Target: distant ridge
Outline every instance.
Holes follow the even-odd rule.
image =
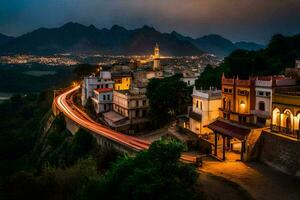
[[[3,45],[8,42],[12,40],[13,39],[15,38],[13,37],[11,37],[0,33],[0,45]]]
[[[219,57],[223,57],[227,56],[232,52],[235,50],[239,49],[252,50],[257,50],[265,48],[265,46],[252,42],[240,42],[234,43],[228,39],[225,38],[219,35],[213,34],[207,35],[194,39],[193,38],[184,36],[174,31],[171,34],[182,40],[186,40],[190,42],[202,50],[208,52],[218,55]]]
[[[0,54],[45,54],[64,53],[87,54],[93,53],[115,55],[139,55],[152,54],[153,48],[156,43],[160,44],[160,48],[163,55],[180,56],[200,55],[206,52],[213,53],[222,57],[229,54],[237,47],[230,41],[217,35],[210,35],[195,39],[184,36],[174,31],[171,33],[161,33],[154,28],[146,25],[140,28],[132,30],[127,29],[118,25],[114,25],[109,29],[97,29],[94,25],[86,26],[78,23],[70,22],[58,28],[41,28],[15,38],[0,35]],[[254,43],[249,43],[248,46],[253,47]],[[246,44],[240,44],[241,47],[247,47]]]

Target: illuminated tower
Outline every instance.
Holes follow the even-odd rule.
[[[153,70],[157,70],[160,69],[160,57],[159,50],[159,46],[156,42],[156,45],[154,49],[153,62]]]

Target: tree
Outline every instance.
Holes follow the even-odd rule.
[[[221,77],[223,72],[227,74],[227,70],[228,71],[222,64],[220,67],[214,68],[210,65],[207,65],[203,72],[198,78],[195,82],[195,87],[198,89],[208,90],[211,87],[221,88]]]
[[[174,141],[167,141],[161,140],[153,143],[150,147],[148,151],[138,153],[136,157],[126,157],[118,160],[99,182],[95,185],[90,185],[85,192],[87,199],[129,199],[131,200],[146,199],[179,199],[193,199],[196,193],[192,193],[192,187],[197,179],[197,174],[193,168],[180,162],[179,159],[184,147],[181,143]]]
[[[221,84],[221,76],[223,72],[228,76],[238,76],[242,79],[247,79],[251,76],[272,75],[282,74],[286,67],[294,67],[295,63],[295,59],[300,58],[300,34],[293,36],[274,35],[271,40],[266,49],[256,51],[240,50],[236,50],[232,52],[229,56],[225,58],[223,63],[219,67],[215,68],[208,66],[206,68],[196,81],[195,85],[198,89],[202,88],[207,89],[211,86],[220,88]]]
[[[100,180],[100,175],[97,171],[95,160],[89,159],[79,160],[75,165],[63,169],[47,166],[39,175],[35,175],[32,173],[21,171],[12,176],[9,180],[5,187],[5,197],[10,200],[27,199],[43,199],[47,200],[62,199],[84,199],[82,192],[84,188],[88,185],[92,184],[94,179]]]
[[[150,108],[150,116],[153,121],[155,126],[159,126],[163,125],[167,123],[175,116],[179,114],[186,113],[188,105],[191,103],[191,89],[184,82],[180,80],[180,75],[176,75],[174,76],[162,79],[151,79],[148,85],[146,94],[149,100]]]

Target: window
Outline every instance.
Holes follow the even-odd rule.
[[[136,107],[140,106],[139,105],[139,101],[137,99],[136,103]]]
[[[270,96],[270,92],[266,92],[266,96],[269,97]]]
[[[99,87],[101,86],[97,85],[97,89],[101,88]]]
[[[107,100],[110,100],[110,95],[108,94],[107,96]]]
[[[105,84],[105,88],[108,88],[108,84]]]
[[[142,112],[143,117],[146,117],[147,113],[146,109],[145,111],[144,109]]]
[[[261,101],[260,103],[259,101],[259,110],[264,111],[265,111],[265,102]]]
[[[238,94],[241,95],[247,95],[249,93],[247,91],[243,90],[238,90]]]
[[[199,106],[199,103],[197,99],[196,101],[196,108],[200,107]]]
[[[200,110],[202,110],[202,101],[200,101]]]
[[[258,93],[259,96],[264,96],[264,92],[260,91]]]
[[[106,100],[106,95],[103,95],[103,100]]]
[[[246,104],[243,100],[241,101],[240,102],[240,111],[241,113],[245,113],[246,109]]]
[[[224,88],[224,93],[232,93],[232,89],[226,88]]]
[[[143,100],[143,106],[146,106],[146,100]]]

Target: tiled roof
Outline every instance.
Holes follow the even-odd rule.
[[[98,92],[98,93],[109,92],[113,90],[113,88],[98,88],[94,90]]]
[[[216,120],[207,126],[207,127],[216,132],[227,136],[234,137],[241,140],[244,140],[247,135],[249,135],[250,131],[251,131],[250,129],[242,128],[233,124],[234,123],[229,123],[222,120]]]

